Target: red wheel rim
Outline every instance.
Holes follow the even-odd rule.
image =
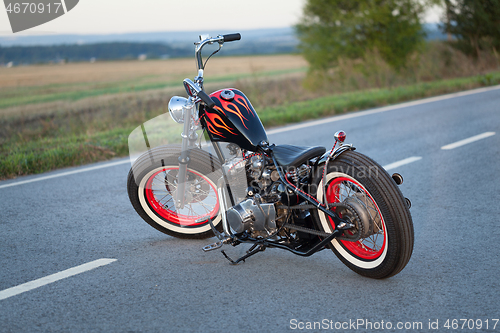
[[[192,191],[191,200],[185,204],[185,208],[178,211],[175,207],[174,199],[170,190],[171,186],[174,189],[176,185],[167,181],[167,173],[173,171],[177,171],[179,167],[166,167],[152,174],[148,179],[145,186],[145,196],[149,205],[157,215],[170,222],[177,225],[193,227],[203,225],[207,223],[208,217],[213,218],[217,215],[219,208],[216,189],[210,180],[205,176],[193,170],[188,169],[188,177],[195,179],[190,186],[189,181],[186,185],[186,191]],[[190,188],[197,182],[206,189],[195,194]]]
[[[370,261],[379,258],[384,252],[387,240],[385,225],[381,212],[370,194],[365,190],[363,186],[353,179],[345,177],[335,178],[328,184],[326,198],[328,203],[343,202],[349,195],[349,193],[357,193],[361,192],[365,195],[367,200],[370,200],[373,205],[376,209],[369,215],[378,214],[381,224],[379,232],[366,238],[353,242],[343,240],[339,240],[343,247],[352,254],[361,259]],[[330,224],[334,227],[333,221],[329,218]],[[356,192],[352,189],[353,185],[358,192]]]

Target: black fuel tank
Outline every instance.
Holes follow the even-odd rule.
[[[209,95],[216,105],[212,108],[205,107],[204,112],[200,117],[203,124],[207,129],[214,141],[220,141],[234,143],[238,145],[243,149],[251,151],[257,151],[257,145],[263,141],[268,142],[267,134],[256,112],[248,99],[241,91],[231,88],[219,90]]]

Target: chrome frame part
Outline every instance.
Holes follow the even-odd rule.
[[[355,149],[352,144],[343,144],[341,143],[341,145],[335,149],[335,145],[338,143],[336,142],[342,142],[338,140],[337,139],[330,153],[326,153],[321,157],[319,161],[322,161],[325,157],[326,154],[326,158],[324,162],[324,168],[322,180],[323,187],[323,202],[326,206],[327,202],[326,193],[327,189],[326,178],[327,172],[327,168],[330,160],[334,160],[341,154],[346,151]]]
[[[177,208],[180,209],[184,207],[185,192],[187,177],[187,165],[189,162],[189,152],[191,124],[191,116],[195,111],[195,104],[194,100],[191,96],[186,102],[182,110],[184,118],[183,125],[184,125],[182,134],[181,153],[178,159],[179,165],[178,181],[178,185],[176,193],[176,199],[175,203]]]
[[[227,220],[226,213],[227,204],[224,192],[225,183],[223,178],[221,178],[218,183],[217,188],[218,198],[220,203],[219,208],[221,215],[221,221],[223,228],[224,233],[226,237],[234,238],[234,236]]]

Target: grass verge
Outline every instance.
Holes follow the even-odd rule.
[[[128,154],[127,138],[133,128],[121,128],[93,134],[89,135],[70,136],[54,138],[47,138],[20,143],[16,142],[7,143],[1,150],[0,169],[0,179],[13,178],[16,176],[40,173],[60,168],[71,166],[76,166],[110,159],[114,157],[125,156]]]
[[[117,125],[115,128],[90,134],[75,135],[70,133],[63,133],[56,137],[44,137],[26,142],[14,138],[1,145],[0,152],[0,179],[12,178],[23,175],[40,173],[63,167],[80,165],[128,155],[127,138],[134,127]],[[485,75],[462,78],[436,81],[392,88],[374,89],[334,95],[257,110],[265,127],[277,126],[295,122],[381,106],[406,101],[449,93],[485,86],[500,84],[500,71]]]

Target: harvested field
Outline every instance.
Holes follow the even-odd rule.
[[[187,77],[192,78],[197,74],[194,59],[172,59],[168,60],[136,61],[127,61],[67,64],[63,65],[46,65],[5,68],[0,68],[0,118],[11,118],[16,116],[31,117],[40,114],[47,114],[47,109],[58,113],[65,109],[73,109],[73,106],[68,107],[68,103],[89,99],[85,104],[95,105],[119,95],[133,94],[148,91],[163,90],[167,89],[177,91],[182,88],[182,79]],[[206,84],[221,82],[231,83],[241,79],[301,73],[306,72],[306,63],[302,57],[294,55],[275,55],[271,56],[237,57],[221,57],[211,59],[205,72]]]
[[[83,63],[72,63],[60,65],[46,65],[24,66],[10,68],[0,67],[0,88],[28,87],[50,85],[62,85],[80,83],[105,83],[127,81],[136,79],[149,82],[170,82],[181,77],[192,77],[196,75],[196,68],[194,59],[186,59],[176,59],[141,61],[126,61]],[[240,74],[255,74],[272,71],[292,70],[306,67],[307,63],[301,56],[293,55],[272,55],[266,56],[218,57],[212,57],[206,70],[206,78],[212,78]]]

